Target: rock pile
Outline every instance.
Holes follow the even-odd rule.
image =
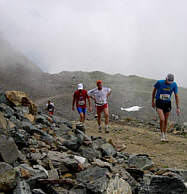
[[[72,124],[68,121],[58,117],[53,116],[52,118],[42,113],[37,113],[37,107],[24,93],[18,92],[12,92],[14,97],[9,98],[11,93],[0,94],[0,192],[6,194],[12,193],[17,194],[59,194],[63,193],[72,194],[112,194],[116,193],[123,194],[144,194],[148,193],[155,194],[181,194],[186,192],[185,187],[185,182],[187,182],[187,171],[182,170],[164,169],[156,169],[148,155],[138,154],[130,155],[126,153],[119,152],[113,144],[100,137],[90,137],[85,134],[84,128],[77,124],[76,128],[72,128]],[[15,99],[20,103],[15,103]]]

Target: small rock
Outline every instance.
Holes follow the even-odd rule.
[[[101,153],[97,150],[95,150],[95,149],[91,147],[81,146],[79,150],[79,152],[81,155],[82,156],[86,158],[90,161],[92,161],[97,158],[101,158]]]
[[[45,192],[40,189],[33,189],[32,192],[32,194],[47,194]]]
[[[84,134],[85,132],[85,126],[81,123],[77,124],[76,125],[76,129],[77,129],[83,132]]]
[[[7,130],[7,121],[2,112],[0,112],[0,128],[5,129],[3,130]]]
[[[48,178],[51,179],[59,179],[59,177],[57,169],[50,169],[52,170],[48,170]]]
[[[86,161],[86,158],[80,156],[76,156],[76,154],[74,157],[77,161],[83,165]]]
[[[4,113],[7,118],[11,118],[9,117],[13,116],[14,112],[14,110],[9,106],[5,104],[0,104],[0,111]]]
[[[19,149],[21,149],[28,146],[28,144],[29,134],[25,131],[21,129],[17,130],[15,130],[11,132],[11,136],[13,137],[15,142]]]
[[[95,160],[91,163],[94,165],[96,165],[100,167],[105,167],[111,170],[112,169],[112,165],[110,163],[102,161],[103,160],[97,159],[93,159]]]
[[[102,155],[105,156],[109,157],[110,156],[115,156],[117,152],[116,151],[113,146],[109,143],[104,143],[106,144],[103,144],[100,148]]]
[[[17,186],[13,193],[14,194],[32,194],[32,192],[31,192],[29,184],[27,184],[24,180],[22,181],[18,181]]]
[[[65,146],[70,149],[74,151],[77,151],[81,145],[83,141],[83,138],[81,143],[79,140],[81,140],[76,137],[72,135],[65,135],[63,136],[64,140],[62,143],[63,146]]]

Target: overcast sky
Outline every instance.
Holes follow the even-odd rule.
[[[97,70],[112,73],[121,73],[127,75],[134,74],[150,78],[160,79],[164,78],[166,74],[170,72],[176,74],[176,81],[181,85],[187,87],[186,65],[187,61],[187,0],[0,0],[0,36],[9,41],[15,47],[31,58],[43,68],[50,73],[54,73],[66,70],[71,71],[77,70],[86,71],[93,71]]]

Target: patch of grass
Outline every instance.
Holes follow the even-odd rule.
[[[170,168],[166,165],[164,166],[161,167],[163,168]]]
[[[133,121],[133,118],[128,117],[126,118],[125,119],[126,122],[130,122]]]
[[[123,140],[128,140],[130,138],[127,136],[123,138],[125,139]]]

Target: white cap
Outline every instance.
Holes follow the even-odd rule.
[[[80,83],[78,85],[78,90],[82,90],[83,89],[83,85],[84,84]]]

